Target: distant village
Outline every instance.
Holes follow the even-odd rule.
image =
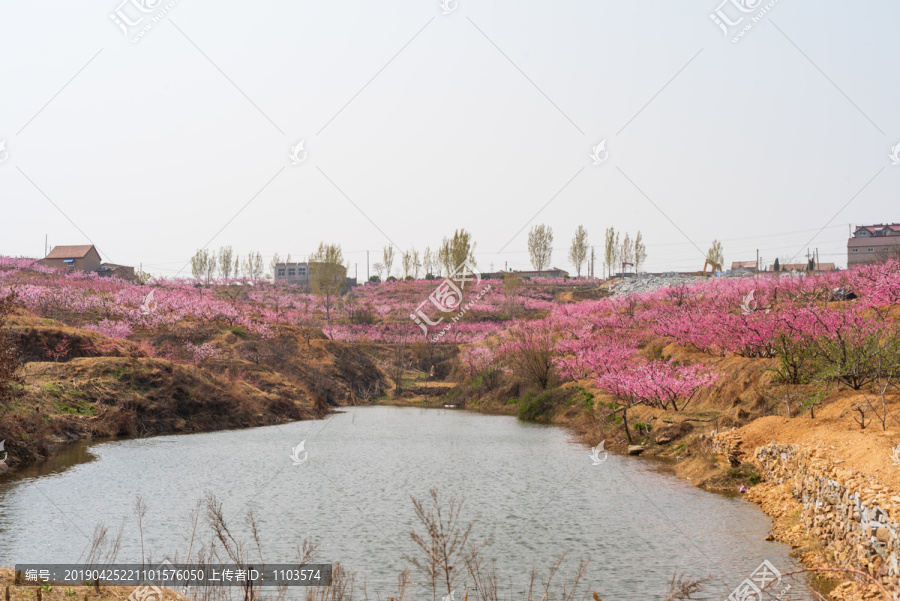
[[[900,223],[857,225],[847,243],[847,263],[848,267],[900,258]],[[94,245],[58,245],[37,263],[66,272],[76,271],[96,273],[100,276],[114,276],[128,281],[136,278],[135,267],[101,261],[100,254]],[[707,273],[705,268],[697,272],[680,272],[681,275],[725,275],[737,277],[766,273],[831,272],[837,269],[834,262],[818,262],[817,253],[813,253],[806,262],[780,264],[778,259],[767,265],[762,265],[758,257],[754,260],[732,261],[730,270],[724,271],[721,266],[713,265],[711,272]],[[310,281],[310,264],[306,262],[280,262],[273,265],[274,273],[270,275],[274,281],[308,286]],[[482,273],[480,277],[500,279],[510,272],[522,278],[567,278],[571,275],[565,270],[554,267],[546,270],[513,270]],[[626,265],[622,265],[622,270],[613,276],[628,277],[635,275],[627,272]],[[347,277],[347,283],[351,286],[357,285],[357,279]],[[663,272],[655,275],[676,272]]]

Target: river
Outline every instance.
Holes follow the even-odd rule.
[[[444,496],[465,497],[464,520],[477,519],[470,541],[481,541],[492,535],[484,557],[495,558],[503,596],[523,588],[531,565],[544,575],[559,555],[568,552],[557,579],[572,575],[580,558],[591,559],[584,584],[605,599],[662,600],[666,583],[675,572],[711,579],[700,598],[724,599],[766,559],[782,573],[798,567],[784,544],[764,541],[771,522],[756,506],[740,498],[706,492],[665,472],[655,460],[611,455],[596,465],[587,449],[562,428],[520,422],[514,418],[458,411],[377,406],[346,408],[329,419],[250,429],[112,441],[73,446],[69,454],[0,483],[0,565],[76,562],[89,545],[96,524],[105,524],[115,531],[125,519],[125,532],[118,562],[140,562],[140,538],[131,505],[139,494],[148,506],[143,528],[145,551],[155,561],[185,555],[191,510],[208,491],[215,494],[239,539],[250,541],[244,516],[251,508],[259,522],[265,559],[271,564],[295,561],[297,547],[305,537],[320,544],[320,561],[339,562],[365,580],[371,599],[395,594],[397,576],[417,550],[408,532],[419,529],[409,496],[426,497],[433,486]],[[791,599],[804,598],[802,582],[792,581]],[[295,466],[291,449],[305,440],[297,458],[306,460]],[[421,588],[410,599],[432,599]]]

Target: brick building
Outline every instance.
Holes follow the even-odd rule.
[[[854,231],[853,236],[849,238],[847,247],[848,259],[848,267],[857,264],[871,263],[891,259],[900,259],[900,224],[877,224],[868,226],[858,226]]]

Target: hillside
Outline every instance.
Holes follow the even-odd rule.
[[[159,334],[133,336],[134,340],[111,339],[94,331],[67,326],[55,320],[36,317],[23,310],[8,319],[8,331],[19,353],[24,386],[18,386],[17,395],[3,409],[0,434],[9,455],[6,462],[10,467],[48,457],[67,441],[116,436],[135,436],[257,426],[296,420],[321,418],[340,404],[351,404],[381,393],[387,384],[383,374],[372,361],[353,347],[325,339],[321,333],[302,332],[287,326],[269,339],[256,339],[242,329],[209,327],[190,335],[202,338],[210,355],[191,362],[176,361],[174,356],[150,356],[148,341],[182,340],[183,328]]]

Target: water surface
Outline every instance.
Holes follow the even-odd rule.
[[[544,573],[560,554],[569,552],[561,570],[571,575],[580,557],[591,559],[587,580],[603,599],[659,600],[673,572],[712,577],[703,598],[723,599],[766,559],[784,573],[798,567],[783,544],[764,541],[771,522],[758,508],[742,499],[709,493],[660,470],[653,461],[612,455],[594,466],[588,449],[561,428],[523,423],[512,417],[393,407],[355,407],[325,420],[251,429],[95,443],[88,450],[95,459],[62,469],[61,461],[0,484],[0,564],[76,562],[88,546],[95,526],[102,523],[114,530],[125,519],[125,535],[118,561],[140,561],[140,540],[131,505],[140,494],[149,507],[144,521],[144,545],[155,561],[185,555],[190,511],[208,490],[217,495],[239,538],[250,541],[244,517],[251,508],[260,522],[265,559],[271,564],[294,561],[297,547],[305,537],[320,543],[320,560],[341,563],[365,578],[372,597],[394,593],[397,574],[409,564],[405,557],[417,553],[408,531],[418,527],[409,496],[424,497],[433,486],[444,496],[466,497],[464,518],[477,520],[472,541],[494,537],[485,554],[496,559],[504,593],[523,587],[530,565]],[[291,458],[292,447],[305,440],[306,461],[296,466]],[[77,459],[85,460],[86,445],[72,447]],[[799,599],[799,583],[794,583],[790,598]],[[414,598],[432,598],[421,589]]]

